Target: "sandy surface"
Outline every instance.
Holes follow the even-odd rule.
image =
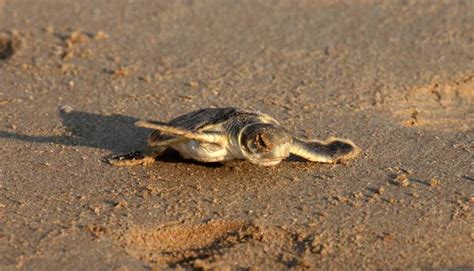
[[[474,269],[474,2],[470,1],[239,1],[106,1],[0,0],[0,270],[138,270],[176,268],[245,270],[253,266],[260,270],[312,269],[386,269],[403,268]],[[364,150],[360,157],[346,165],[328,165],[289,160],[275,167],[260,167],[244,162],[206,165],[189,162],[170,154],[149,167],[115,168],[101,161],[104,157],[142,147],[149,131],[132,126],[137,119],[146,118],[166,121],[179,114],[207,106],[235,106],[260,110],[276,117],[298,135],[321,138],[332,135],[352,139]]]

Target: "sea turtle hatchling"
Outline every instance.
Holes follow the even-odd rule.
[[[314,162],[333,163],[347,160],[356,156],[361,150],[350,140],[332,137],[323,141],[302,139],[291,135],[289,131],[283,127],[273,118],[265,114],[255,111],[249,111],[237,108],[227,107],[229,108],[208,108],[195,111],[178,117],[167,123],[140,120],[134,124],[139,127],[156,129],[148,138],[148,146],[143,150],[121,155],[113,156],[108,160],[110,164],[117,166],[124,166],[146,164],[153,162],[155,158],[168,148],[176,150],[186,159],[192,159],[203,162],[219,162],[237,159],[244,159],[256,164],[266,166],[276,165],[292,154]]]

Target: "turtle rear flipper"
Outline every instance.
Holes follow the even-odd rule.
[[[350,140],[332,137],[324,141],[314,140],[306,140],[294,138],[292,146],[290,152],[295,155],[306,159],[315,162],[330,163],[343,162],[352,158],[356,156],[360,153],[360,149]]]
[[[167,147],[160,146],[159,148],[155,147],[156,148],[147,148],[144,150],[135,151],[125,154],[117,155],[107,158],[108,163],[114,166],[129,166],[142,165],[146,165],[150,164],[154,162],[156,157],[162,153]]]
[[[142,120],[135,123],[136,126],[144,128],[148,128],[158,130],[162,133],[177,137],[184,138],[191,140],[195,140],[201,142],[207,143],[224,144],[227,142],[227,137],[224,133],[218,132],[202,131],[204,132],[196,132],[186,129],[167,124]],[[149,145],[153,145],[156,143],[152,143]]]

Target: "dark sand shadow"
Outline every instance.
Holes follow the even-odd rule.
[[[461,177],[469,181],[474,182],[474,177],[471,177],[467,175],[465,175],[461,176]]]

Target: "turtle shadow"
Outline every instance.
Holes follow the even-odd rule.
[[[12,139],[34,143],[50,143],[68,146],[81,146],[108,150],[115,154],[133,150],[135,148],[144,148],[147,136],[151,130],[137,127],[133,124],[139,119],[134,117],[116,114],[112,115],[102,115],[93,113],[77,111],[66,112],[60,111],[59,114],[62,120],[62,130],[60,135],[46,136],[39,136],[7,131],[0,131],[0,138]]]
[[[11,139],[32,143],[57,144],[67,146],[78,146],[96,148],[110,151],[111,154],[101,158],[105,161],[112,156],[142,149],[146,147],[146,140],[151,131],[150,129],[142,128],[135,126],[135,122],[139,120],[138,118],[119,114],[105,115],[79,111],[72,111],[68,112],[60,111],[59,113],[62,123],[62,131],[61,135],[47,136],[39,136],[7,131],[0,131],[0,138]],[[178,152],[171,150],[167,150],[156,159],[168,163],[186,163],[215,168],[223,166],[223,163],[205,163],[181,158]]]

